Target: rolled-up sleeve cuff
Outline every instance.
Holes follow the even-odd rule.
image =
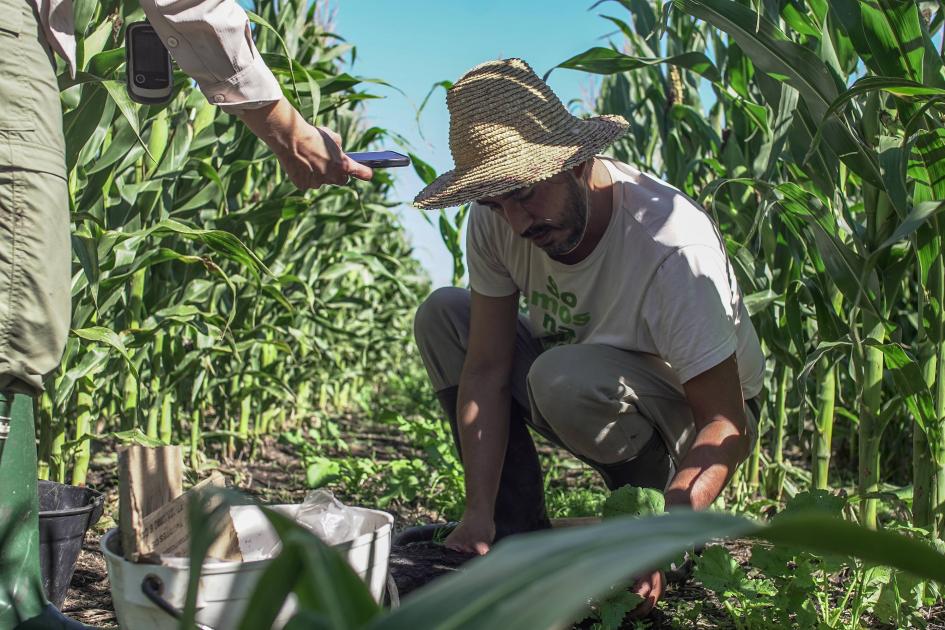
[[[262,56],[257,54],[253,63],[228,79],[214,84],[200,84],[200,88],[210,103],[220,106],[226,111],[258,108],[280,100],[283,94],[278,82],[263,60]]]

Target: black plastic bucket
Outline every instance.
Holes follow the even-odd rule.
[[[40,558],[44,587],[47,598],[56,608],[61,608],[71,581],[86,532],[101,518],[104,507],[104,495],[94,490],[39,479],[38,486],[39,504]]]

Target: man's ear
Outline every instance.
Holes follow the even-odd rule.
[[[570,169],[574,176],[580,181],[585,174],[586,170],[592,162],[594,158],[591,158],[575,166]]]

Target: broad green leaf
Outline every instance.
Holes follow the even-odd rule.
[[[94,76],[100,77],[104,80],[108,77],[113,75],[117,68],[125,62],[125,52],[123,48],[104,51],[93,56],[89,61],[87,67],[87,71]]]
[[[726,548],[720,545],[711,545],[706,548],[698,559],[692,576],[708,589],[716,593],[723,598],[738,594],[756,597],[773,595],[775,591],[759,580],[750,579],[745,571]]]
[[[417,175],[425,185],[431,184],[437,177],[435,170],[426,162],[422,160],[412,153],[410,153],[411,163]],[[425,212],[422,216],[426,217],[428,216]]]
[[[101,121],[106,106],[107,92],[101,89],[99,85],[90,84],[82,87],[82,96],[78,107],[63,115],[63,123],[66,142],[66,167],[69,172],[75,167],[79,153],[93,134]]]
[[[857,50],[869,68],[877,75],[907,79],[919,83],[923,83],[923,58],[924,54],[923,33],[919,22],[921,18],[914,1],[892,0],[878,0],[872,4],[851,0],[838,0],[830,3],[832,12],[837,16]]]
[[[922,101],[929,100],[933,97],[940,97],[945,96],[945,89],[932,87],[907,79],[896,77],[874,76],[866,76],[857,80],[850,88],[839,95],[830,105],[824,117],[834,115],[858,96],[872,92],[885,92],[901,98]]]
[[[317,489],[337,479],[340,474],[340,468],[337,462],[331,459],[324,457],[315,457],[306,465],[305,476],[305,484],[308,489]]]
[[[612,518],[620,516],[633,516],[638,517],[662,514],[665,510],[665,501],[662,493],[656,490],[625,485],[612,492],[604,502],[601,515],[605,518]]]
[[[90,175],[107,169],[126,156],[133,146],[138,138],[134,129],[129,124],[117,124],[117,131],[113,129],[112,137],[110,142],[103,152],[89,166],[85,173]]]
[[[420,122],[420,118],[430,98],[437,88],[441,88],[447,92],[452,88],[453,84],[451,81],[440,81],[433,84],[417,109],[415,119],[418,131],[422,139],[423,136],[422,126]]]
[[[720,81],[721,77],[717,69],[710,59],[702,53],[694,52],[668,57],[652,58],[633,57],[608,48],[597,47],[592,48],[561,63],[558,67],[585,71],[600,74],[610,74],[630,71],[640,68],[663,64],[676,65],[693,71],[712,81]]]
[[[138,140],[144,148],[149,158],[154,159],[150,154],[145,143],[140,134],[140,128],[138,120],[138,105],[132,101],[127,92],[126,86],[122,82],[115,80],[102,81],[101,84],[119,109],[134,132]]]
[[[914,198],[916,202],[933,202],[945,199],[945,128],[939,126],[931,130],[922,132],[916,135],[915,144],[917,159],[910,163],[910,174],[916,175],[916,186]]]
[[[657,17],[653,7],[653,3],[648,0],[613,0],[623,6],[629,13],[633,20],[635,31],[640,35],[647,38],[654,32],[657,27]],[[587,10],[593,10],[609,0],[598,0]]]
[[[909,238],[921,227],[926,224],[929,220],[935,218],[945,207],[945,201],[939,202],[925,202],[913,207],[901,224],[897,227],[891,236],[887,239],[878,247],[878,251],[884,250],[896,243],[904,239]]]
[[[125,360],[128,368],[134,378],[138,379],[138,374],[130,355],[121,338],[116,332],[108,328],[100,326],[94,326],[86,328],[72,330],[72,334],[78,337],[91,341],[104,344],[116,350]]]
[[[847,339],[842,340],[826,341],[820,342],[813,352],[808,355],[806,363],[797,377],[798,383],[805,383],[810,374],[814,369],[819,361],[828,354],[832,355],[841,351],[845,351],[852,346],[852,342]]]
[[[780,300],[781,296],[773,291],[769,289],[761,291],[745,296],[743,301],[750,315],[755,315],[765,310],[772,304]]]
[[[917,362],[905,352],[900,345],[892,343],[881,344],[871,339],[866,339],[865,344],[876,348],[882,352],[886,369],[890,374],[897,386],[897,393],[907,399],[910,409],[916,417],[916,421],[923,430],[930,431],[936,431],[933,425],[937,423],[932,395],[923,376],[921,368]]]
[[[78,361],[72,363],[61,377],[56,381],[53,399],[56,408],[62,409],[73,393],[77,382],[85,378],[98,374],[104,367],[108,361],[110,354],[106,348],[94,347],[80,355]]]
[[[783,77],[799,92],[818,127],[824,126],[823,135],[840,158],[864,178],[878,186],[881,178],[875,158],[866,150],[845,123],[836,116],[825,117],[829,108],[839,95],[840,89],[837,79],[823,62],[810,50],[790,41],[778,27],[746,7],[730,0],[673,0],[674,6],[719,28],[732,36],[757,67],[774,76]]]
[[[883,191],[888,197],[899,216],[904,216],[909,213],[908,186],[906,179],[908,162],[907,158],[908,154],[899,137],[879,136],[879,160],[883,179],[885,186]]]
[[[103,51],[113,32],[113,26],[112,22],[107,20],[101,22],[94,30],[94,31],[86,36],[79,39],[77,43],[77,67],[82,69],[84,60],[92,59],[96,55]]]
[[[193,228],[175,220],[167,219],[147,229],[143,235],[151,235],[158,236],[175,235],[187,239],[202,242],[211,249],[238,262],[246,267],[255,275],[261,273],[272,275],[256,254],[232,234],[224,231]]]

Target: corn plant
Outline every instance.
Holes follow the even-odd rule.
[[[60,74],[75,252],[72,331],[60,371],[52,378],[40,406],[40,455],[45,475],[82,485],[87,477],[91,439],[105,434],[150,443],[184,442],[189,446],[192,465],[203,465],[207,444],[218,444],[217,452],[232,455],[259,438],[323,411],[347,408],[359,392],[380,387],[374,376],[394,369],[410,351],[401,341],[409,333],[412,310],[427,284],[391,211],[390,178],[380,171],[372,182],[300,193],[283,175],[274,157],[239,121],[209,104],[188,78],[178,71],[172,101],[162,106],[138,106],[124,93],[124,24],[145,17],[134,2],[77,0],[78,72],[75,80]],[[345,150],[365,149],[388,134],[384,129],[364,127],[358,113],[371,80],[348,75],[342,64],[352,48],[315,19],[320,6],[300,1],[261,1],[251,4],[256,42],[290,100],[310,122],[335,128],[346,140]]]
[[[614,155],[658,174],[704,204],[719,223],[765,351],[774,365],[767,387],[772,430],[760,457],[773,462],[766,469],[770,494],[779,495],[786,472],[782,452],[785,435],[811,451],[813,486],[827,488],[829,479],[851,475],[830,470],[838,434],[855,457],[860,521],[875,528],[879,499],[885,493],[883,462],[911,461],[913,524],[931,531],[941,526],[945,387],[942,357],[943,330],[940,210],[945,199],[945,132],[942,119],[943,59],[933,40],[945,20],[941,4],[908,0],[879,1],[676,0],[663,6],[643,0],[619,0],[631,17],[606,17],[619,28],[619,40],[573,57],[560,66],[607,75],[596,108],[625,115],[631,123],[630,134],[613,148]],[[893,435],[912,434],[911,445],[896,439],[897,452],[884,448],[892,425]],[[849,420],[836,433],[835,418]]]

